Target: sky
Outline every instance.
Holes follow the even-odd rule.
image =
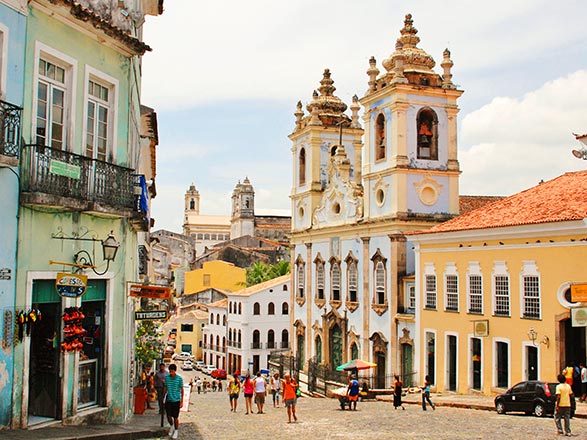
[[[451,50],[453,81],[464,93],[458,102],[458,155],[461,170],[460,191],[461,195],[510,195],[567,172],[585,169],[587,162],[574,157],[570,150],[582,148],[572,133],[587,134],[587,2],[583,0],[495,0],[489,3],[466,0],[343,0],[333,1],[221,0],[206,2],[191,0],[165,0],[163,16],[147,17],[143,39],[154,49],[143,56],[142,103],[157,111],[159,135],[156,184],[157,194],[152,206],[155,228],[182,231],[184,193],[193,182],[201,195],[201,215],[230,215],[232,189],[247,176],[255,189],[255,214],[289,215],[292,160],[290,134],[294,129],[296,102],[309,103],[326,67],[330,69],[337,95],[349,106],[355,93],[361,98],[367,89],[368,58],[375,56],[379,69],[384,71],[381,62],[392,54],[406,14],[411,13],[421,41],[418,45],[436,60],[435,72],[440,73],[443,49]]]

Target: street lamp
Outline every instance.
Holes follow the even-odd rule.
[[[89,268],[98,275],[104,275],[109,269],[109,265],[111,261],[114,261],[120,244],[118,243],[113,235],[113,231],[111,231],[107,238],[101,241],[103,253],[103,258],[107,263],[106,267],[103,272],[98,272],[90,254],[85,250],[81,250],[74,254],[74,263],[81,269]]]

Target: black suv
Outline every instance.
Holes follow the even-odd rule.
[[[510,388],[506,393],[496,396],[494,401],[497,413],[504,414],[509,411],[525,412],[527,414],[533,414],[538,417],[554,413],[556,401],[556,386],[559,383],[553,383],[538,381],[525,381],[517,384]],[[573,396],[571,399],[571,417],[574,417],[575,407],[575,400]]]

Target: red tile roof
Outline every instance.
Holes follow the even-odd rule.
[[[476,196],[460,195],[459,198],[459,215],[462,215],[474,210],[482,207],[488,204],[506,198],[503,196]]]
[[[556,178],[533,187],[521,192],[494,202],[448,221],[435,226],[428,230],[417,233],[431,233],[490,228],[566,221],[581,220],[587,217],[587,171],[566,173]]]

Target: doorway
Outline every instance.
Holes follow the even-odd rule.
[[[526,380],[538,380],[538,348],[533,346],[526,346]]]
[[[331,358],[330,360],[330,364],[333,369],[342,364],[342,333],[341,329],[338,325],[334,325],[330,331],[330,354]]]
[[[471,352],[472,382],[472,389],[477,390],[481,390],[482,385],[481,376],[481,338],[471,338]]]
[[[376,361],[377,367],[376,380],[375,387],[379,389],[386,388],[386,358],[385,353],[381,352],[376,352]]]
[[[30,330],[31,338],[29,364],[28,425],[32,425],[61,417],[60,410],[61,406],[60,383],[59,375],[60,369],[60,346],[59,341],[61,309],[60,298],[55,294],[60,302],[38,303],[33,307],[40,311],[42,318],[35,323]]]
[[[413,374],[414,376],[413,367],[413,360],[412,356],[413,348],[411,344],[404,343],[401,344],[402,368],[402,381],[405,387],[409,387],[413,386]]]
[[[447,335],[447,375],[448,379],[447,388],[450,391],[456,391],[457,385],[457,337],[454,335]]]
[[[586,344],[586,336],[585,327],[573,327],[570,317],[569,319],[560,320],[561,352],[560,364],[558,370],[560,371],[572,362],[578,364],[585,361],[587,355]]]

